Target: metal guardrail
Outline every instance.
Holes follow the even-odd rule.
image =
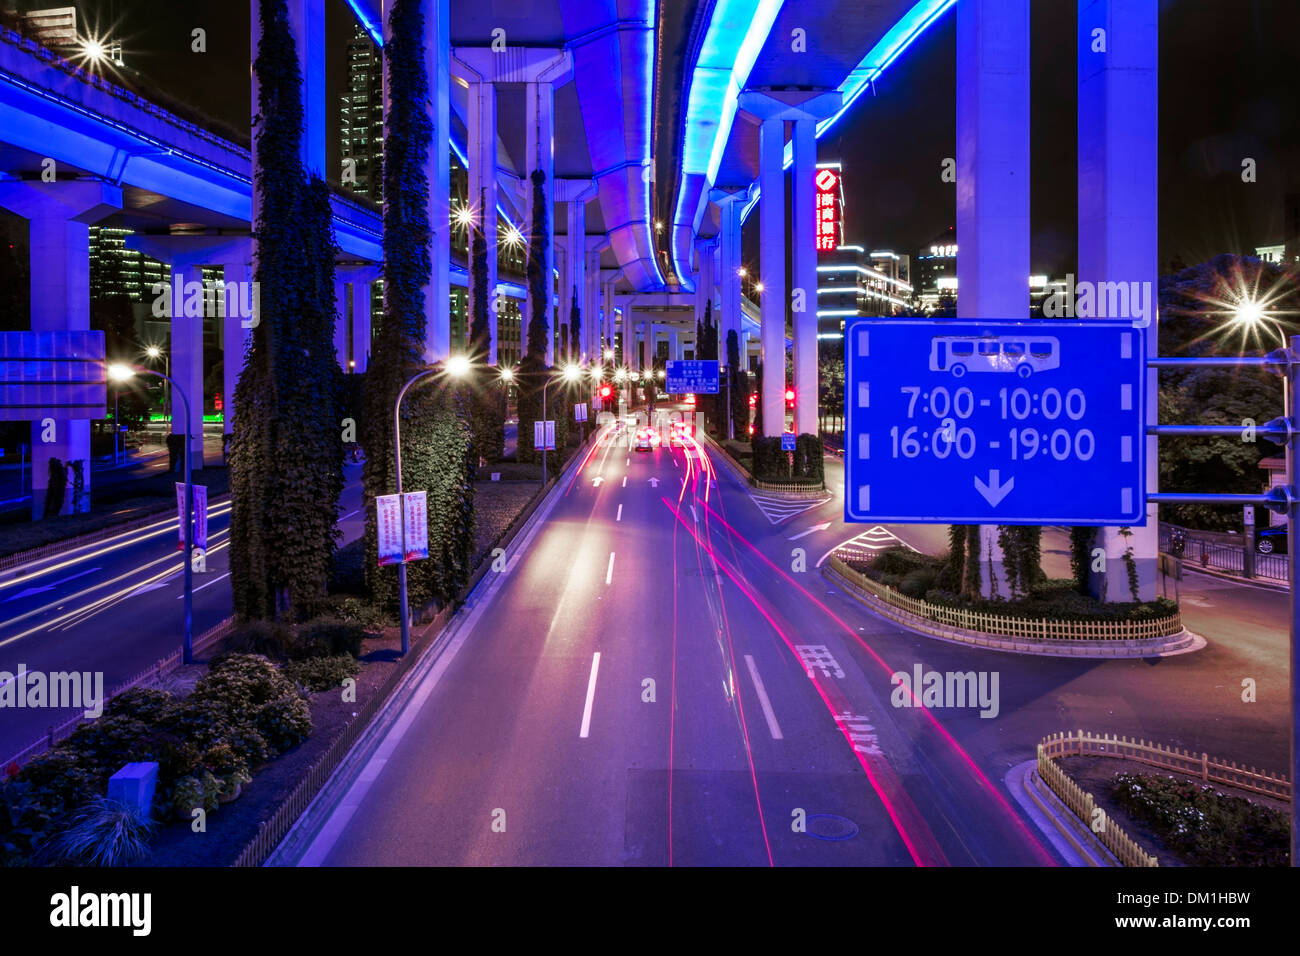
[[[1240,545],[1227,545],[1204,538],[1193,537],[1195,531],[1188,529],[1184,547],[1183,562],[1194,567],[1201,567],[1245,576],[1244,542]],[[1288,581],[1288,559],[1286,555],[1255,552],[1254,557],[1254,577],[1282,582]],[[1171,528],[1162,524],[1159,539],[1160,551],[1170,552]]]

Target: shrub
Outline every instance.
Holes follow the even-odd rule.
[[[227,654],[250,655],[263,655],[273,658],[282,659],[287,655],[294,641],[293,632],[286,624],[261,620],[252,620],[237,624],[225,641]],[[214,659],[218,661],[226,655]]]
[[[171,792],[171,805],[175,814],[183,818],[191,817],[194,809],[201,808],[209,812],[215,811],[219,804],[218,797],[223,787],[222,781],[210,771],[204,770],[197,774],[184,777],[177,781]]]
[[[1124,810],[1145,823],[1185,862],[1198,866],[1284,866],[1288,864],[1289,822],[1287,814],[1239,797],[1219,793],[1214,788],[1166,776],[1121,773],[1114,776],[1112,795]]]
[[[309,704],[297,695],[279,697],[260,706],[253,715],[254,725],[270,746],[279,752],[291,749],[311,734],[312,726]]]
[[[246,772],[250,766],[246,755],[238,750],[229,741],[223,740],[213,744],[202,754],[201,761],[202,766],[220,777],[225,777],[238,772]]]
[[[310,691],[317,692],[340,687],[345,679],[356,676],[361,668],[355,659],[348,655],[335,655],[307,660],[289,662],[285,668],[286,675],[296,684]]]
[[[929,568],[917,568],[903,575],[897,587],[900,592],[907,596],[920,599],[924,597],[931,589],[937,575],[937,570]]]
[[[122,716],[134,718],[145,723],[158,723],[175,704],[175,697],[170,692],[147,688],[131,688],[114,697],[105,707],[103,716]]]
[[[397,623],[396,615],[389,612],[382,607],[357,597],[347,596],[335,604],[334,616],[343,621],[357,626],[368,632],[378,631]]]
[[[794,477],[820,483],[824,481],[824,445],[820,436],[806,433],[797,436],[794,457]]]
[[[115,866],[132,862],[145,857],[155,825],[150,817],[132,805],[100,797],[77,809],[68,820],[68,825],[40,848],[34,856],[34,862],[61,865]]]
[[[359,625],[339,618],[319,617],[301,625],[297,631],[290,652],[290,657],[298,660],[345,655],[355,658],[359,655],[366,630]]]
[[[364,576],[365,538],[361,537],[337,549],[331,557],[327,589],[328,594],[342,594],[362,596],[366,593]]]
[[[790,472],[788,453],[781,450],[781,440],[779,436],[771,437],[755,437],[752,441],[752,472],[755,479],[762,480],[786,480],[791,477]]]
[[[230,715],[245,715],[261,705],[284,696],[296,696],[296,690],[290,681],[266,658],[252,655],[230,655],[213,664],[209,672],[198,682],[190,699],[198,701],[211,701]]]

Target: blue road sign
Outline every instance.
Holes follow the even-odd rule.
[[[669,394],[719,394],[719,362],[715,360],[669,360],[666,364],[666,377],[665,391]]]
[[[1073,321],[939,321],[850,318],[845,331],[846,370],[845,521],[976,524],[1144,525],[1145,521],[1145,331],[1129,322],[1097,320]]]
[[[105,336],[102,331],[83,330],[44,332],[0,332],[0,420],[31,420],[51,416],[68,419],[104,419],[106,415],[106,395]]]
[[[782,451],[794,451],[796,448],[796,434],[792,432],[783,432],[781,435],[781,447]]]

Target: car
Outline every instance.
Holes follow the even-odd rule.
[[[642,428],[636,432],[634,447],[638,451],[651,451],[660,444],[660,439],[658,434],[653,428]]]
[[[1282,553],[1288,553],[1288,535],[1286,526],[1264,528],[1258,531],[1257,536],[1256,550],[1261,554]]]

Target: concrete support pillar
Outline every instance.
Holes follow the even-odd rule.
[[[235,392],[245,361],[248,344],[252,332],[251,319],[240,316],[237,311],[227,308],[222,319],[223,379],[223,432],[227,435],[232,434],[235,405]],[[223,279],[226,284],[252,282],[251,240],[243,254],[223,264]]]
[[[523,169],[527,214],[527,234],[530,238],[539,232],[539,212],[531,178],[533,171],[540,170],[544,177],[541,202],[545,210],[546,259],[543,270],[546,284],[546,314],[543,319],[548,329],[545,360],[548,365],[554,365],[555,329],[553,323],[552,293],[554,270],[554,205],[555,193],[554,170],[554,89],[572,77],[572,54],[568,51],[531,51],[539,55],[548,54],[545,58],[519,65],[514,71],[516,79],[524,82],[526,135]],[[525,328],[532,322],[532,300],[526,306],[529,312],[525,319]]]
[[[682,350],[681,337],[679,331],[675,328],[671,328],[668,333],[669,349],[668,353],[670,358],[675,361],[682,359]]]
[[[451,239],[449,146],[450,124],[450,87],[449,0],[424,0],[425,32],[424,50],[430,100],[427,109],[433,132],[426,163],[429,190],[427,211],[430,223],[432,268],[429,282],[425,289],[425,361],[432,363],[446,359],[451,352],[450,315],[450,274]]]
[[[589,361],[597,363],[602,361],[602,351],[604,346],[603,319],[601,304],[600,256],[603,249],[608,247],[608,241],[604,235],[586,236],[585,289],[583,312],[583,335],[584,351]]]
[[[98,182],[42,182],[0,181],[0,206],[29,220],[30,288],[31,331],[79,331],[89,329],[89,226],[121,208],[121,189]],[[91,478],[89,420],[62,418],[53,410],[32,421],[32,519],[43,516],[50,460],[81,461],[84,494],[73,502],[71,468],[61,514],[89,510]]]
[[[1154,309],[1158,284],[1158,0],[1080,0],[1078,7],[1078,281],[1145,283]],[[1093,577],[1093,588],[1104,600],[1131,601],[1124,556],[1131,546],[1138,571],[1139,598],[1152,601],[1157,595],[1158,559],[1158,506],[1150,504],[1147,511],[1147,524],[1121,536],[1117,528],[1103,528],[1100,543],[1105,550],[1107,572]],[[1158,450],[1156,436],[1148,436],[1146,449],[1147,489],[1158,491]],[[1158,421],[1157,372],[1147,371],[1147,422]],[[1153,313],[1147,331],[1148,356],[1157,357],[1157,318]]]
[[[481,230],[486,242],[489,343],[486,360],[489,365],[497,365],[497,333],[496,290],[498,279],[498,213],[497,100],[491,58],[501,56],[492,50],[455,48],[452,52],[452,69],[455,75],[468,80],[467,150],[469,165],[469,201],[475,215],[475,228]],[[471,317],[476,310],[471,276],[469,305]]]
[[[302,93],[304,112],[304,124],[302,146],[303,163],[308,173],[326,178],[325,162],[326,156],[327,103],[325,58],[326,50],[324,0],[288,0],[290,26],[295,38],[302,81]],[[258,0],[252,0],[253,24],[258,22]],[[253,29],[253,44],[257,43],[258,29]]]
[[[347,371],[350,354],[349,341],[349,284],[337,272],[334,284],[335,297],[334,345],[338,364],[342,370]]]
[[[959,316],[968,319],[1027,318],[1029,305],[1025,280],[1030,271],[1029,182],[1030,167],[1029,0],[965,0],[957,6],[956,95],[956,225]],[[999,591],[1005,594],[1005,579],[995,526],[981,528],[982,575],[984,595],[991,595],[990,564]]]
[[[763,386],[761,397],[765,433],[770,436],[781,434],[784,429],[786,282],[785,254],[787,241],[783,160],[784,152],[784,121],[779,116],[765,119],[760,126],[760,274],[764,290],[760,295]]]
[[[741,212],[750,195],[747,191],[733,192],[714,190],[710,198],[720,206],[720,229],[717,248],[718,271],[720,355],[725,356],[725,344],[727,333],[732,330],[740,331],[742,322],[741,303],[741,279],[739,273],[741,266]],[[742,347],[740,356],[742,369],[748,368],[747,355]]]
[[[368,278],[360,281],[354,281],[351,286],[352,306],[352,320],[351,329],[352,339],[351,354],[352,368],[349,370],[360,374],[366,371],[370,352],[371,336],[372,284]]]
[[[586,281],[585,226],[585,201],[575,200],[567,203],[567,224],[568,228],[564,280],[561,287],[561,314],[567,323],[570,319],[572,307],[576,299],[580,314],[581,329],[578,341],[570,341],[570,355],[577,361],[581,361],[582,346],[581,335],[590,320],[583,307]]]
[[[622,335],[623,349],[623,362],[630,371],[639,371],[641,367],[640,358],[640,353],[637,342],[636,324],[632,307],[628,305],[624,306]]]
[[[817,159],[816,120],[807,116],[793,122],[793,191],[792,202],[793,234],[792,263],[793,385],[795,391],[794,430],[797,434],[819,434],[818,405],[817,273],[815,185]]]
[[[616,323],[617,317],[614,290],[617,279],[620,273],[618,271],[606,270],[601,272],[602,288],[603,349],[613,349],[616,341]]]
[[[203,281],[201,265],[191,260],[180,259],[173,262],[171,272],[173,304],[170,322],[171,340],[169,349],[171,377],[188,400],[191,467],[197,471],[204,466],[203,447],[204,377],[204,317],[202,309],[191,309],[189,290]],[[172,400],[171,433],[178,436],[186,433],[185,404],[178,395]],[[183,307],[177,309],[178,301]]]

